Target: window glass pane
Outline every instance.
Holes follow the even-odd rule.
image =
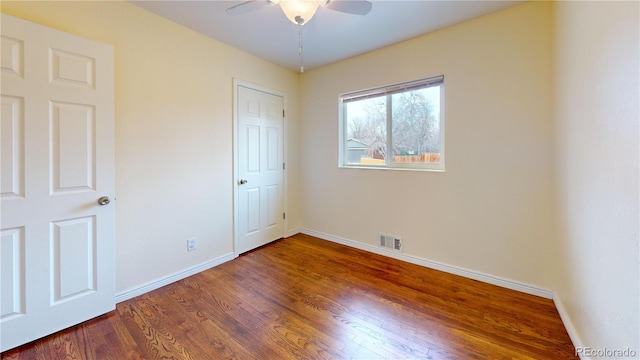
[[[340,95],[341,115],[339,119],[340,131],[339,166],[346,167],[425,171],[444,171],[445,167],[444,119],[441,110],[444,93],[444,75],[427,78],[346,93]]]
[[[346,139],[346,154],[345,158],[347,164],[375,165],[385,165],[385,161],[387,154],[387,109],[386,96],[377,97],[345,103]]]
[[[438,164],[441,156],[440,131],[440,86],[434,86],[426,88],[391,95],[392,121],[392,132],[391,136],[393,161],[395,163]]]

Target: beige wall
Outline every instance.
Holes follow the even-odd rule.
[[[479,18],[370,53],[298,75],[122,2],[2,2],[2,12],[115,46],[116,65],[116,108],[117,264],[118,292],[124,292],[232,252],[232,77],[247,80],[288,94],[289,229],[304,228],[374,246],[378,231],[404,236],[404,253],[554,290],[581,346],[633,347],[640,351],[638,340],[638,216],[638,41],[638,3],[533,2]],[[445,74],[445,98],[447,168],[445,173],[338,169],[337,101],[339,93],[441,74]],[[199,250],[186,253],[185,239],[198,236]]]
[[[628,347],[640,354],[639,239],[639,119],[640,7],[638,2],[557,2],[554,11],[555,65],[555,161],[559,223],[559,240],[555,249],[559,260],[553,285],[580,338],[575,345],[597,348],[624,349]]]
[[[113,45],[115,49],[115,100],[116,200],[117,292],[122,293],[233,252],[233,237],[232,80],[238,78],[288,94],[288,134],[297,134],[298,74],[289,71],[185,28],[125,2],[12,2],[2,1],[2,12],[67,32]],[[297,176],[289,175],[289,227],[298,227],[297,194]],[[297,141],[288,139],[289,174],[297,174]],[[198,250],[186,253],[186,238],[198,237]]]
[[[302,224],[307,229],[371,245],[376,245],[378,232],[403,236],[405,254],[436,261],[525,283],[548,288],[550,283],[547,262],[547,252],[553,239],[551,160],[551,5],[547,3],[530,3],[476,19],[354,58],[303,73],[300,134]],[[338,97],[340,93],[441,74],[445,76],[446,167],[445,173],[350,169],[338,169]]]

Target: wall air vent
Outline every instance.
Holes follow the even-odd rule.
[[[379,236],[379,246],[389,249],[402,252],[402,238],[398,236],[391,235],[380,233]]]

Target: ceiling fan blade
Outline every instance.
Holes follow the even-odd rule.
[[[249,0],[244,2],[237,4],[226,9],[226,13],[229,15],[235,16],[258,10],[270,4],[269,0]]]
[[[364,0],[329,0],[325,7],[337,11],[352,14],[360,15],[364,15],[368,14],[372,10],[372,5],[370,1]]]

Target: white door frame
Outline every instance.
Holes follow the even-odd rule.
[[[287,136],[288,132],[287,125],[287,94],[249,82],[234,78],[233,81],[233,130],[232,135],[233,139],[233,178],[232,180],[233,194],[234,251],[234,257],[239,257],[239,251],[239,191],[238,180],[239,182],[238,129],[239,122],[238,115],[238,89],[240,86],[282,97],[285,114],[283,118],[283,160],[286,165],[288,162],[287,150],[288,146]],[[288,213],[288,174],[289,166],[285,165],[283,177],[283,200],[285,216],[283,226],[283,232],[282,237],[285,237],[288,231],[288,222],[289,218]]]

